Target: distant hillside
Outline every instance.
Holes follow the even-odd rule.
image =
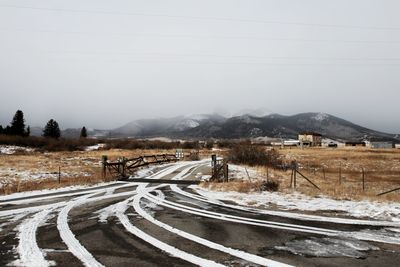
[[[341,140],[388,140],[399,141],[398,136],[369,129],[355,124],[340,118],[324,113],[303,113],[291,116],[286,116],[275,114],[259,117],[252,115],[244,115],[227,118],[217,115],[202,115],[183,117],[185,116],[166,119],[138,120],[111,131],[112,136],[150,137],[159,136],[182,138],[251,138],[263,136],[285,138],[297,138],[298,132],[309,131],[313,131],[318,132],[329,138]]]
[[[374,140],[391,140],[395,141],[398,136],[391,134],[376,131],[362,127],[340,118],[328,114],[320,113],[304,113],[291,116],[285,116],[277,114],[273,114],[262,117],[258,117],[247,115],[239,116],[230,118],[221,123],[210,123],[197,127],[182,132],[182,136],[195,137],[235,138],[247,138],[265,136],[271,137],[296,138],[299,132],[308,131],[313,131],[318,132],[327,137],[342,140],[359,140],[363,139]]]
[[[88,129],[88,135],[92,137],[125,137],[148,138],[156,137],[185,138],[233,138],[237,139],[242,138],[270,137],[273,138],[297,138],[298,132],[309,131],[314,131],[320,133],[325,137],[338,140],[351,140],[355,141],[362,140],[380,140],[400,142],[400,136],[373,130],[360,126],[340,118],[324,113],[302,113],[297,115],[287,116],[276,114],[272,114],[260,117],[253,115],[243,115],[226,118],[217,114],[207,114],[184,116],[169,118],[149,119],[135,120],[115,129],[109,130],[104,130]],[[62,136],[68,138],[79,137],[80,129],[67,129],[62,131]],[[32,128],[32,135],[40,135],[42,132],[40,128]]]

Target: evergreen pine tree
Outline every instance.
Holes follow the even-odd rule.
[[[26,130],[25,135],[27,137],[29,137],[31,132],[30,130],[30,126],[28,126]]]
[[[6,135],[11,135],[11,129],[9,125],[7,126],[5,126],[7,127],[3,129],[3,133]]]
[[[4,130],[2,125],[0,125],[0,134],[3,134]]]
[[[18,110],[15,114],[11,123],[10,132],[11,136],[12,135],[24,136],[25,132],[25,124],[24,115],[22,111],[20,110]]]
[[[85,126],[83,126],[80,133],[80,138],[87,138],[87,130]]]
[[[43,135],[44,137],[48,137],[58,139],[61,135],[60,129],[58,124],[55,120],[51,119],[50,119],[46,125],[43,131]]]

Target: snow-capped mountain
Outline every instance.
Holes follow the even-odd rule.
[[[337,117],[324,113],[302,113],[297,115],[287,116],[276,114],[271,114],[264,116],[254,116],[248,114],[226,118],[217,114],[198,114],[169,118],[149,119],[135,120],[113,130],[93,130],[89,129],[88,134],[94,137],[160,137],[183,138],[255,138],[259,137],[282,138],[297,138],[298,133],[305,131],[313,131],[322,134],[325,138],[329,138],[337,140],[380,140],[400,142],[400,136],[398,135],[380,132],[363,127]],[[67,137],[78,137],[81,129],[67,129],[62,132],[62,136]]]
[[[285,138],[297,138],[298,132],[308,131],[312,131],[320,133],[325,137],[342,140],[395,140],[399,138],[395,135],[372,130],[355,124],[340,118],[324,113],[303,113],[291,116],[285,116],[277,114],[271,114],[263,117],[259,117],[247,115],[232,117],[220,123],[209,123],[181,132],[182,136],[195,137],[236,138],[249,138],[263,136]]]

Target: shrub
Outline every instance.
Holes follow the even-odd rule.
[[[199,149],[200,147],[199,141],[198,143],[197,141],[191,142],[187,141],[182,144],[181,145],[182,148],[185,149]]]
[[[198,151],[192,151],[188,157],[188,160],[193,161],[198,161],[200,160],[200,156]]]
[[[155,141],[145,140],[123,139],[115,139],[113,140],[106,140],[106,149],[159,149],[168,150],[173,149],[181,147],[180,146],[179,142],[171,142]]]
[[[262,181],[259,186],[259,191],[267,191],[274,192],[278,191],[279,187],[279,182],[277,181],[271,180],[267,180],[269,181]]]
[[[245,164],[251,166],[255,166],[259,165],[272,167],[275,168],[282,164],[282,160],[280,158],[280,154],[276,150],[272,150],[266,151],[263,147],[259,146],[251,145],[237,145],[230,150],[228,157],[229,161],[235,164]]]
[[[205,148],[211,150],[213,148],[214,144],[214,142],[212,141],[207,141],[205,145]]]
[[[12,136],[0,135],[0,144],[7,145],[11,145],[27,147],[35,148],[35,149],[43,151],[70,151],[83,150],[86,146],[90,146],[99,143],[99,140],[91,139],[63,139],[65,138],[58,139],[39,137],[30,137]]]

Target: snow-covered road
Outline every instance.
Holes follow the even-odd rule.
[[[199,194],[185,186],[150,183],[152,179],[194,179],[196,175],[208,163],[201,162],[182,162],[164,167],[150,175],[146,173],[149,183],[116,182],[88,188],[36,193],[28,193],[0,198],[0,266],[158,266],[186,266],[191,265],[208,266],[333,266],[345,262],[348,266],[373,265],[379,262],[381,266],[390,266],[400,260],[400,225],[395,222],[349,218],[341,218],[302,214],[297,212],[264,210],[247,207],[215,199],[204,194]]]

